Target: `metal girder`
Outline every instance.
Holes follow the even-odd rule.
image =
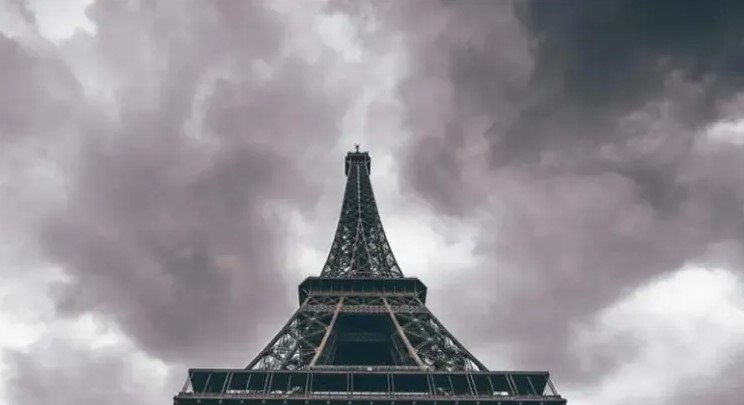
[[[321,355],[326,345],[333,330],[334,325],[343,306],[344,300],[342,296],[338,301],[338,303],[335,308],[331,321],[326,330],[322,340],[318,346],[315,350],[315,354],[310,362],[309,367],[314,367]]]
[[[280,331],[245,369],[297,369],[305,367],[313,356],[332,320],[332,313],[311,311],[307,302],[311,300],[307,298],[305,302],[295,313]]]
[[[406,334],[397,319],[395,314],[387,301],[384,297],[383,300],[384,304],[391,319],[395,325],[398,335],[406,348],[409,355],[416,363],[421,369],[426,369],[427,367],[420,358],[417,352],[411,344]]]
[[[393,313],[416,352],[429,369],[454,371],[459,370],[472,370],[487,371],[486,367],[461,344],[451,334],[423,304],[419,302],[418,311],[397,311]]]

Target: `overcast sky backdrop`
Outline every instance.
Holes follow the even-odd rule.
[[[744,379],[744,7],[740,1],[395,1],[1,0],[0,5],[0,323],[0,404],[169,404],[185,379],[187,367],[243,367],[284,323],[296,304],[296,284],[320,271],[333,236],[343,192],[343,156],[357,142],[373,156],[372,180],[386,232],[405,275],[420,277],[430,288],[430,308],[490,369],[547,369],[570,404],[740,405]]]

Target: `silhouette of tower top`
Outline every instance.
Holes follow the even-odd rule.
[[[415,277],[404,277],[395,259],[384,232],[370,182],[371,157],[357,146],[345,158],[346,184],[338,226],[326,261],[319,276],[307,277],[298,287],[299,307],[284,326],[244,369],[191,369],[183,389],[173,398],[176,405],[444,405],[539,405],[565,405],[567,401],[557,394],[547,371],[490,371],[450,333],[426,306],[427,287]]]
[[[396,261],[385,234],[381,221],[370,180],[371,160],[368,152],[360,152],[359,145],[355,145],[355,151],[347,154],[345,161],[345,173],[347,178],[341,212],[335,236],[328,257],[321,273],[321,277],[352,278],[402,278],[403,275]]]

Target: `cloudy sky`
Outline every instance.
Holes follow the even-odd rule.
[[[0,5],[0,373],[0,404],[169,404],[192,367],[244,367],[296,307],[296,285],[320,271],[332,239],[343,193],[343,155],[358,142],[373,155],[372,179],[388,238],[405,274],[422,278],[430,288],[429,307],[490,369],[550,369],[559,391],[573,404],[739,404],[744,377],[744,5],[736,1],[399,1],[1,0]]]

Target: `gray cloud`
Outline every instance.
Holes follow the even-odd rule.
[[[68,69],[49,73],[21,44],[3,39],[0,48],[12,60],[1,80],[10,87],[1,105],[9,131],[49,137],[62,136],[38,130],[39,124],[54,128],[60,115],[75,125],[76,159],[63,168],[72,175],[66,181],[66,203],[37,222],[41,253],[52,263],[61,265],[70,279],[56,285],[51,293],[59,315],[68,317],[91,311],[113,318],[138,347],[167,362],[189,359],[191,363],[246,365],[271,332],[265,325],[278,326],[290,312],[297,280],[286,284],[283,268],[285,211],[312,207],[318,196],[315,177],[330,165],[319,151],[332,147],[338,135],[337,122],[344,116],[347,94],[343,84],[327,82],[336,59],[317,44],[319,55],[306,54],[290,40],[292,29],[279,12],[259,2],[227,1],[207,5],[201,2],[135,2],[97,1],[86,11],[98,29],[95,37],[82,32],[60,46],[76,59],[63,61],[58,58],[48,65],[78,68],[77,82]],[[87,100],[79,92],[60,102],[47,84],[47,75],[75,90],[92,83],[93,95]],[[96,81],[105,81],[112,91],[95,95]],[[28,93],[36,97],[23,106]]]
[[[273,12],[254,2],[223,2],[207,7],[200,3],[141,5],[125,10],[116,2],[97,2],[89,12],[99,29],[96,47],[105,62],[121,70],[122,90],[118,100],[121,126],[99,128],[87,141],[67,208],[49,218],[42,246],[63,264],[75,280],[58,291],[60,309],[71,313],[95,309],[113,316],[142,347],[161,358],[199,358],[199,348],[232,347],[231,351],[254,346],[253,323],[272,320],[288,313],[287,301],[277,302],[276,296],[290,296],[291,289],[283,281],[281,204],[304,206],[318,197],[311,187],[313,180],[302,169],[303,164],[312,165],[312,157],[297,159],[295,143],[308,144],[308,151],[330,145],[336,137],[335,123],[343,114],[342,97],[325,91],[322,79],[324,66],[307,62],[302,57],[283,54],[285,29]],[[251,72],[259,62],[265,64],[268,75]],[[141,71],[147,75],[141,82],[136,75]],[[235,365],[248,361],[252,352]],[[188,125],[196,127],[190,135]]]
[[[80,346],[66,339],[52,338],[35,343],[29,351],[13,351],[5,359],[12,372],[10,379],[10,398],[14,403],[28,405],[44,404],[52,402],[72,403],[84,405],[105,403],[114,405],[135,403],[152,404],[167,402],[171,392],[162,392],[165,386],[176,386],[182,378],[166,377],[167,384],[162,384],[163,380],[151,378],[158,375],[159,371],[147,370],[147,364],[139,364],[131,352],[117,348],[105,347],[94,349]],[[50,357],[56,361],[50,362]]]
[[[639,2],[528,3],[516,9],[506,2],[418,2],[334,3],[335,9],[358,17],[383,19],[384,33],[367,24],[363,37],[376,52],[388,51],[392,40],[402,39],[409,70],[398,88],[410,137],[401,155],[404,189],[430,201],[437,212],[481,228],[477,253],[483,266],[425,281],[432,285],[431,303],[467,345],[502,344],[522,367],[552,370],[560,383],[587,384],[635,350],[633,341],[612,342],[582,351],[591,366],[580,370],[571,351],[572,327],[652,277],[673,270],[690,259],[741,269],[744,190],[742,146],[710,144],[699,131],[718,117],[738,118],[741,109],[730,98],[740,90],[741,34],[737,11],[724,6],[666,14],[661,25],[655,6]],[[97,2],[87,12],[98,28],[96,37],[81,33],[60,46],[73,58],[40,52],[15,39],[0,36],[1,73],[0,130],[4,141],[20,142],[31,137],[80,147],[67,163],[66,204],[38,222],[41,253],[70,276],[51,293],[60,317],[94,311],[113,319],[138,347],[167,362],[209,366],[245,364],[290,312],[296,280],[282,272],[286,211],[313,208],[328,177],[339,178],[339,163],[322,152],[334,146],[350,90],[332,72],[333,54],[300,57],[287,20],[256,2]],[[41,370],[45,356],[15,355],[19,402],[40,403],[93,374],[121,372],[123,366],[109,356],[99,360],[74,350],[59,359],[83,359],[66,380]],[[82,94],[101,81],[111,94]],[[53,133],[60,127],[74,127],[75,137]],[[109,403],[109,392],[89,397]],[[733,391],[722,388],[721,402]],[[702,387],[689,398],[704,396]],[[496,358],[487,365],[500,369]]]
[[[714,403],[724,405],[737,405],[740,401],[736,395],[744,383],[744,358],[741,356],[732,357],[719,375],[711,375],[691,382],[686,386],[675,394],[673,399],[669,403],[688,405],[694,405],[704,403]]]
[[[12,38],[0,33],[0,60],[4,60],[0,68],[0,77],[2,77],[3,89],[0,95],[0,142],[5,143],[35,134],[47,132],[65,122],[67,116],[74,112],[71,104],[78,100],[80,89],[75,79],[63,63],[55,58],[39,54]],[[44,117],[43,121],[37,118]]]
[[[712,81],[710,97],[690,110],[694,118],[704,118],[718,97],[723,97],[741,86],[741,72],[744,68],[741,50],[743,30],[740,25],[741,4],[731,1],[716,1],[708,3],[663,1],[651,3],[640,1],[618,1],[611,0],[590,3],[574,1],[566,3],[554,1],[525,3],[518,13],[536,40],[536,74],[540,81],[560,81],[560,96],[562,101],[574,104],[583,112],[609,111],[609,119],[619,111],[632,111],[656,96],[664,89],[664,82],[671,72],[678,72],[691,82]]]
[[[652,2],[522,2],[438,2],[383,3],[377,11],[390,37],[401,37],[406,48],[409,71],[399,87],[406,127],[413,135],[402,157],[405,187],[431,201],[438,213],[454,216],[481,228],[478,251],[485,263],[478,271],[454,273],[461,280],[445,282],[451,288],[477,290],[471,295],[483,301],[454,302],[452,312],[466,312],[475,305],[487,305],[491,318],[468,328],[474,334],[469,340],[495,340],[511,346],[523,367],[552,369],[562,381],[585,382],[622,361],[622,356],[607,355],[603,349],[581,355],[597,358],[596,367],[580,371],[568,347],[573,338],[571,327],[655,276],[674,270],[689,261],[721,264],[738,271],[741,267],[744,217],[743,172],[744,147],[718,144],[704,138],[705,125],[718,119],[740,117],[734,97],[741,89],[743,27],[738,3]]]

